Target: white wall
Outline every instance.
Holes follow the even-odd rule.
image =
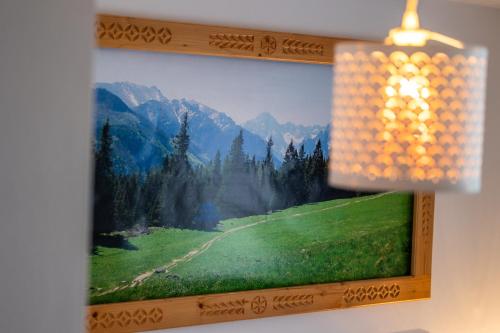
[[[424,301],[256,320],[171,330],[172,333],[276,332],[301,333],[305,332],[376,333],[398,332],[419,329],[435,333],[487,333],[500,332],[500,260],[500,214],[496,212],[500,203],[500,80],[500,10],[439,1],[423,0],[421,4],[421,22],[426,27],[461,38],[465,41],[484,44],[490,48],[490,65],[487,110],[484,181],[482,194],[476,196],[456,195],[439,195],[437,199],[434,256],[433,297],[431,301]],[[166,1],[162,0],[98,0],[98,7],[101,12],[175,20],[305,33],[364,38],[383,38],[388,29],[399,24],[404,4],[403,0],[250,0],[246,1],[226,0],[199,1],[193,0]]]
[[[74,333],[80,331],[85,295],[85,246],[87,230],[90,133],[90,53],[92,21],[91,0],[1,0],[0,5],[0,161],[0,332]],[[388,333],[396,332],[471,333],[500,332],[500,288],[496,282],[500,277],[500,221],[495,208],[500,204],[500,176],[497,171],[500,160],[500,130],[500,95],[497,88],[500,84],[500,10],[423,0],[422,5],[422,23],[430,28],[489,46],[491,55],[487,109],[485,160],[483,192],[478,196],[440,195],[437,199],[434,257],[433,300],[415,302],[178,329],[167,332],[218,332],[293,332]],[[177,20],[328,35],[381,38],[390,27],[398,24],[403,2],[394,0],[250,0],[246,1],[232,0],[99,0],[98,7],[103,12]]]
[[[42,1],[2,0],[0,4],[0,332],[5,333],[67,333],[80,332],[82,325],[86,274],[87,206],[89,171],[90,96],[89,91],[91,57],[93,9],[91,1],[73,0],[46,0]]]

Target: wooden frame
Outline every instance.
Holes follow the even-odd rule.
[[[430,298],[434,202],[434,194],[416,193],[414,197],[414,208],[411,276],[280,288],[143,301],[87,306],[86,324],[88,332],[130,332],[247,319],[367,305]],[[98,47],[184,53],[217,56],[324,64],[333,64],[333,45],[343,39],[276,32],[170,22],[113,16],[99,15],[96,24],[96,38]]]

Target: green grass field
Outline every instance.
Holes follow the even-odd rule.
[[[96,255],[91,255],[91,282],[90,303],[95,304],[234,291],[342,281],[406,275],[410,274],[411,248],[412,194],[392,193],[365,197],[336,200],[294,207],[267,215],[221,221],[218,230],[210,232],[172,229],[155,229],[148,235],[130,237],[127,241],[138,249],[134,250],[99,247]],[[139,284],[131,283],[135,278],[145,272],[150,272]]]

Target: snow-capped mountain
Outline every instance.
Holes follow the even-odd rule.
[[[305,139],[303,143],[304,144],[305,152],[309,154],[313,152],[318,141],[319,140],[321,141],[321,145],[323,153],[324,156],[328,156],[329,150],[330,125],[327,125],[324,129],[319,132],[315,137],[311,138]]]
[[[137,113],[148,118],[159,131],[174,136],[179,129],[182,117],[187,111],[189,124],[189,132],[191,139],[190,151],[202,161],[207,162],[213,159],[218,149],[223,157],[228,153],[232,141],[238,134],[242,128],[238,125],[228,116],[193,100],[179,99],[181,100],[174,99],[167,102],[149,101],[140,105],[135,109]],[[243,128],[245,152],[251,156],[255,155],[257,159],[262,159],[265,155],[265,141],[258,136]]]
[[[283,156],[291,140],[292,139],[297,148],[302,143],[313,141],[325,130],[326,126],[314,125],[310,126],[298,125],[288,122],[281,125],[269,112],[263,112],[255,118],[244,123],[242,126],[252,132],[258,135],[265,140],[272,136],[274,144],[274,150],[277,155]],[[305,148],[308,153],[309,143]]]
[[[113,83],[96,83],[95,88],[103,88],[117,96],[126,104],[131,108],[136,107],[148,101],[152,100],[160,102],[168,102],[168,100],[156,86],[149,87],[129,82],[117,82]]]
[[[111,133],[113,140],[114,160],[114,164],[117,171],[126,173],[140,171],[145,171],[155,166],[160,165],[164,157],[167,153],[172,151],[169,136],[159,132],[155,126],[147,119],[139,115],[130,108],[117,96],[105,89],[98,88],[94,90],[95,104],[95,134],[96,142],[99,141],[103,124],[108,120],[111,126]]]
[[[189,133],[191,140],[189,149],[190,159],[193,163],[206,163],[212,160],[219,149],[223,158],[228,153],[233,139],[243,130],[244,150],[250,156],[255,155],[258,160],[263,159],[265,155],[266,143],[261,137],[239,126],[228,116],[193,100],[179,99],[168,100],[160,91],[153,87],[148,87],[126,82],[116,83],[97,83],[95,92],[96,104],[96,137],[98,137],[105,119],[109,119],[114,142],[117,149],[117,160],[124,161],[121,165],[132,166],[127,172],[142,171],[159,165],[167,153],[172,151],[171,139],[176,135],[180,127],[182,116],[188,114]],[[132,101],[143,102],[134,107]]]

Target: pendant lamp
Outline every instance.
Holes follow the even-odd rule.
[[[479,192],[481,184],[481,171],[487,52],[484,47],[465,47],[462,42],[435,32],[420,29],[417,11],[418,0],[408,0],[401,27],[390,30],[384,44],[370,43],[342,43],[336,48],[335,55],[329,169],[329,182],[332,186],[365,190],[395,190],[424,191],[447,190],[465,192]]]

